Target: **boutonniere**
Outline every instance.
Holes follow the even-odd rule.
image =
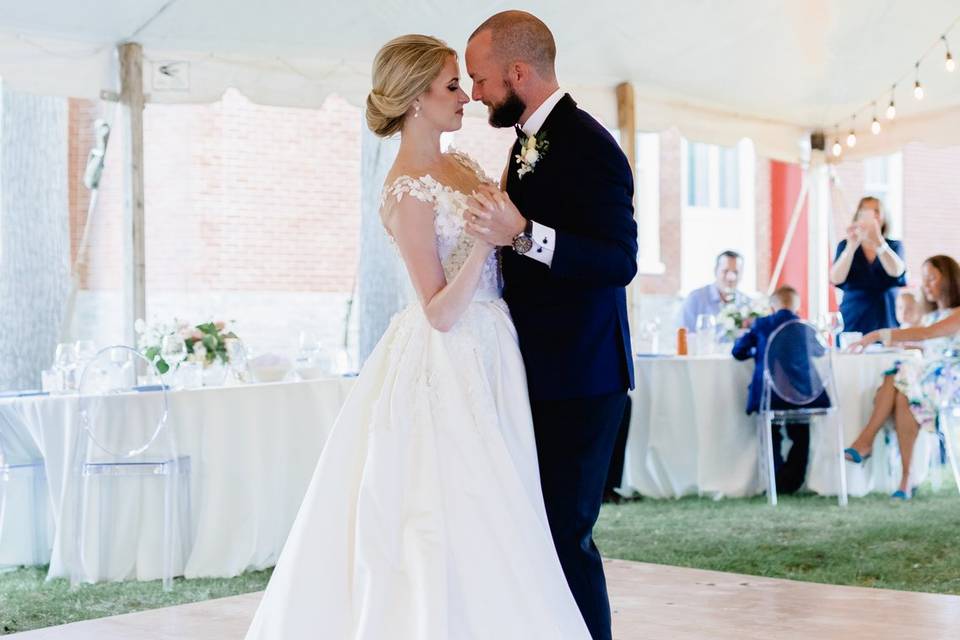
[[[546,138],[546,132],[541,132],[538,134],[529,136],[522,141],[520,151],[515,157],[518,164],[517,172],[518,178],[522,179],[525,174],[532,172],[539,161],[545,154],[549,147],[549,142]]]

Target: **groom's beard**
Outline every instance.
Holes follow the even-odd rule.
[[[499,128],[514,127],[519,121],[519,119],[526,109],[526,105],[523,101],[512,88],[508,86],[508,93],[505,99],[498,105],[489,107],[489,122],[491,126]]]

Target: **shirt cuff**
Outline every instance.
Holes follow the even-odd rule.
[[[532,236],[533,246],[525,255],[548,266],[552,266],[552,261],[555,249],[556,231],[551,228],[536,222],[532,222]]]

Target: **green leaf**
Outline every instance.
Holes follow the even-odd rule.
[[[216,336],[211,335],[207,334],[202,339],[202,344],[206,347],[208,351],[212,351],[216,350],[218,342]]]

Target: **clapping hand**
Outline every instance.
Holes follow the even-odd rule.
[[[876,219],[869,219],[862,220],[857,223],[861,230],[860,236],[864,244],[870,248],[875,249],[884,243],[880,225]]]
[[[853,223],[846,228],[846,233],[847,245],[852,249],[854,249],[860,245],[861,241],[861,226],[857,223]]]
[[[481,184],[469,199],[463,216],[466,223],[466,231],[471,237],[498,246],[510,246],[514,238],[524,230],[526,221],[507,194],[488,184]]]

